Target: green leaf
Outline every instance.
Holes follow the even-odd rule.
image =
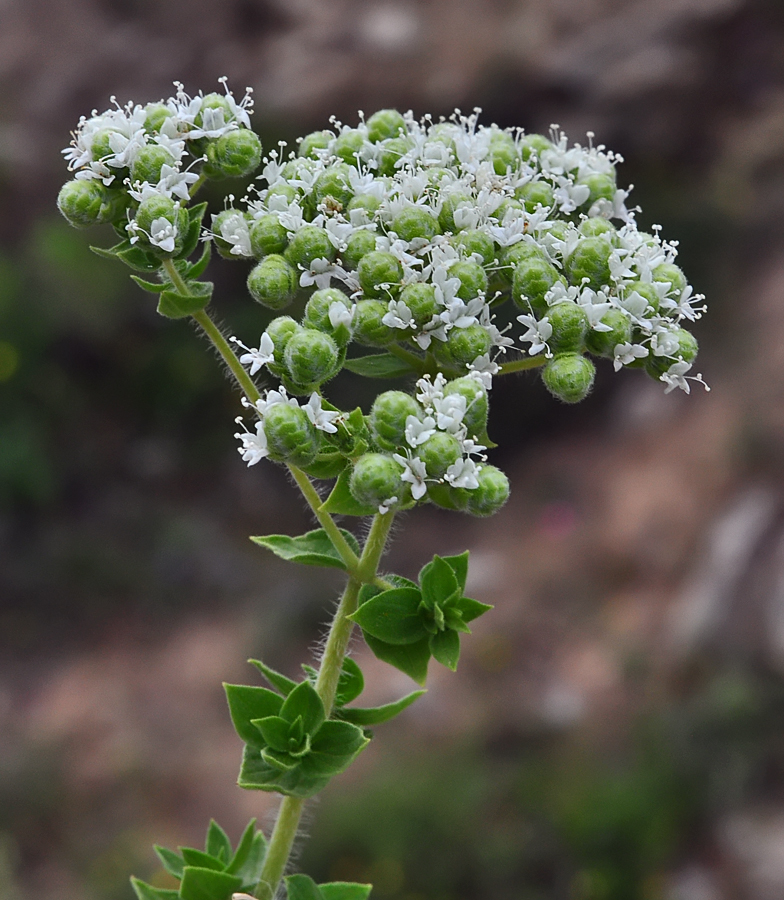
[[[230,900],[232,894],[242,886],[242,880],[237,876],[224,872],[220,872],[209,869],[187,866],[184,871],[183,879],[180,885],[179,896],[182,900]]]
[[[188,208],[189,222],[191,224],[195,222],[201,224],[209,204],[205,201]]]
[[[328,498],[321,506],[322,511],[335,515],[367,516],[373,515],[378,511],[375,507],[371,507],[360,504],[353,498],[349,490],[350,470],[346,469],[338,477],[334,486]]]
[[[431,653],[436,660],[453,671],[456,670],[460,654],[460,638],[458,633],[450,629],[439,632],[431,636],[429,643]]]
[[[419,684],[424,685],[427,675],[428,663],[431,655],[427,638],[413,644],[403,645],[393,645],[385,643],[365,634],[365,640],[368,646],[377,658],[397,668],[406,674]]]
[[[214,819],[211,819],[207,834],[205,845],[206,852],[212,856],[220,860],[227,865],[232,857],[232,852],[231,843],[226,833],[218,824]]]
[[[432,561],[423,567],[419,576],[419,581],[422,591],[422,597],[427,607],[432,610],[436,604],[443,606],[459,598],[460,592],[457,579],[451,566],[437,554]]]
[[[207,207],[207,203],[202,203],[193,207],[188,210],[189,218],[189,223],[178,258],[183,259],[191,255],[195,250],[198,244],[201,231],[201,222]]]
[[[214,286],[211,282],[202,282],[192,281],[187,283],[189,294],[181,294],[174,290],[166,290],[161,293],[157,309],[158,313],[165,317],[173,319],[183,318],[202,310],[209,304]]]
[[[345,770],[355,757],[369,742],[362,729],[347,722],[332,720],[325,722],[313,738],[311,752],[302,758],[301,765],[303,772],[307,775],[318,777],[326,776],[330,777]]]
[[[118,252],[129,248],[132,246],[127,238],[117,244],[109,248],[103,248],[95,246],[90,246],[90,250],[97,255],[103,258],[114,260],[116,260]]]
[[[154,845],[154,849],[166,871],[177,879],[181,879],[184,866],[184,862],[180,855],[166,848],[159,845]]]
[[[289,748],[289,741],[291,725],[288,721],[278,716],[271,716],[266,718],[253,720],[252,724],[258,728],[262,735],[268,747],[276,751],[286,753]]]
[[[281,773],[287,773],[299,768],[299,761],[292,758],[288,753],[284,752],[278,751],[270,747],[265,747],[261,752],[261,756],[263,761],[272,768]]]
[[[298,682],[288,678],[265,664],[261,660],[250,659],[249,662],[257,668],[262,673],[269,683],[273,685],[285,698],[296,686]]]
[[[257,831],[253,837],[247,856],[240,867],[232,867],[228,870],[242,878],[243,888],[252,890],[259,881],[267,850],[267,843],[261,831]]]
[[[301,764],[290,770],[284,771],[266,762],[258,750],[246,744],[238,782],[239,786],[243,788],[277,792],[302,798],[310,797],[322,790],[330,780],[330,775],[306,773]]]
[[[348,618],[360,625],[363,631],[386,643],[396,645],[412,644],[422,639],[427,633],[419,609],[423,597],[417,588],[394,588],[376,595],[364,603]]]
[[[309,475],[314,478],[325,480],[335,478],[348,466],[348,460],[341,451],[335,451],[333,452],[321,452],[313,463],[303,467],[303,470]]]
[[[395,702],[372,708],[341,708],[336,711],[335,715],[342,719],[358,726],[371,726],[381,724],[388,721],[400,713],[427,691],[421,690],[409,694]]]
[[[140,247],[133,245],[126,249],[118,250],[115,256],[127,265],[134,270],[148,273],[156,271],[161,268],[161,263],[159,259],[147,253]]]
[[[259,748],[263,747],[263,739],[257,728],[251,724],[251,720],[265,718],[271,715],[278,715],[281,709],[283,701],[279,695],[265,688],[253,686],[224,684],[228,703],[233,724],[238,734],[246,743],[251,744]]]
[[[182,847],[180,848],[186,867],[191,866],[218,871],[225,871],[225,863],[211,854],[192,848]]]
[[[469,623],[494,607],[492,605],[486,604],[471,598],[463,597],[455,603],[457,608],[460,612],[464,621]]]
[[[316,529],[298,537],[291,537],[284,535],[252,536],[251,540],[258,545],[270,550],[282,559],[308,565],[346,569],[345,564],[330,540],[324,529]],[[342,534],[354,552],[359,555],[360,550],[357,540],[348,530],[341,529]]]
[[[333,882],[318,885],[324,900],[366,900],[372,889],[372,884],[365,884],[342,882]]]
[[[469,551],[464,551],[462,554],[454,556],[446,556],[441,558],[451,567],[454,573],[461,591],[464,591],[467,577],[469,556]]]
[[[356,374],[373,378],[390,379],[400,377],[416,372],[409,364],[390,353],[382,353],[346,360],[343,367]]]
[[[261,835],[263,841],[262,833],[256,831],[256,818],[252,818],[244,830],[236,849],[226,870],[231,874],[236,874],[240,875],[250,855],[254,840],[257,834]]]
[[[180,896],[178,890],[156,888],[131,876],[131,883],[136,895],[139,900],[176,900]]]
[[[166,290],[169,285],[168,283],[153,282],[147,281],[135,275],[131,275],[130,278],[139,286],[144,290],[151,293],[161,293]]]
[[[364,676],[358,664],[351,657],[346,657],[344,660],[336,691],[335,705],[339,707],[348,703],[360,696],[364,689]]]
[[[211,258],[212,246],[212,242],[208,241],[204,243],[204,247],[201,255],[196,262],[188,265],[185,274],[185,278],[195,279],[199,278],[205,270]]]
[[[291,724],[300,716],[305,732],[313,736],[325,720],[326,716],[323,703],[311,682],[305,679],[286,698],[278,715]]]
[[[286,884],[288,900],[324,900],[319,888],[312,878],[304,874],[296,874],[283,878]]]

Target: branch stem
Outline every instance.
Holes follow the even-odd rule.
[[[545,365],[548,361],[546,357],[542,356],[528,357],[501,364],[498,375],[503,375],[535,368]]]

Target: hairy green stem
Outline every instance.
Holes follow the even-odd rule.
[[[386,348],[390,353],[410,365],[419,375],[423,375],[426,371],[426,367],[424,359],[413,352],[409,351],[397,344],[393,343]]]
[[[503,375],[535,368],[545,365],[548,361],[546,357],[542,356],[529,357],[511,361],[501,365],[499,370],[498,375]]]
[[[216,348],[251,403],[255,403],[260,397],[259,391],[219,329],[204,309],[193,314],[193,318],[199,325]]]
[[[282,799],[272,834],[268,846],[260,879],[254,892],[254,896],[263,900],[272,900],[285,871],[297,832],[304,805],[304,799],[287,796]]]

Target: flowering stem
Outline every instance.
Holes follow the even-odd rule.
[[[393,343],[386,348],[393,355],[406,362],[420,375],[425,374],[426,368],[424,360],[416,354],[406,350],[398,344]]]
[[[529,357],[511,361],[501,365],[499,370],[498,375],[503,375],[525,370],[536,368],[545,365],[548,360],[544,357],[537,356],[535,357]]]
[[[356,609],[361,583],[375,580],[379,563],[385,548],[394,513],[375,515],[357,567],[357,577],[350,575],[330,628],[315,685],[316,690],[323,703],[327,716],[332,714],[339,679],[354,626],[348,618]],[[269,843],[266,858],[254,896],[263,900],[272,900],[285,871],[296,836],[305,800],[288,796],[283,798]],[[299,471],[291,468],[296,480]]]

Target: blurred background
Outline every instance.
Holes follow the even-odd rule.
[[[162,319],[122,269],[92,255],[86,246],[111,236],[73,231],[58,217],[53,200],[67,174],[59,154],[80,114],[132,99],[142,103],[170,94],[173,79],[209,92],[223,74],[237,93],[251,84],[264,146],[385,106],[439,114],[482,106],[484,122],[542,131],[557,122],[577,141],[588,131],[627,159],[619,175],[643,209],[638,221],[680,241],[680,262],[711,308],[698,329],[700,364],[713,392],[667,395],[641,372],[600,371],[593,397],[575,409],[553,402],[531,372],[495,389],[490,433],[502,446],[493,460],[511,474],[513,499],[497,518],[480,522],[426,508],[404,517],[388,567],[410,577],[434,554],[472,550],[469,592],[497,608],[478,622],[456,676],[434,665],[427,695],[389,727],[312,808],[311,837],[299,862],[316,880],[372,880],[379,900],[781,900],[784,887],[784,7],[776,0],[367,0],[1,0],[0,5],[0,658],[0,900],[130,900],[129,873],[168,886],[149,845],[198,845],[212,815],[236,838],[252,814],[268,825],[276,799],[235,788],[240,749],[226,713],[219,681],[255,681],[245,658],[257,655],[293,676],[318,642],[340,581],[283,564],[249,543],[246,535],[306,530],[309,518],[279,470],[268,465],[245,469],[232,438],[237,405],[214,359],[187,325]],[[267,319],[243,294],[245,265],[214,266],[218,314],[246,342],[255,342]],[[376,662],[357,644],[371,701],[386,702],[413,688],[404,676]],[[362,389],[347,380],[336,393]]]

